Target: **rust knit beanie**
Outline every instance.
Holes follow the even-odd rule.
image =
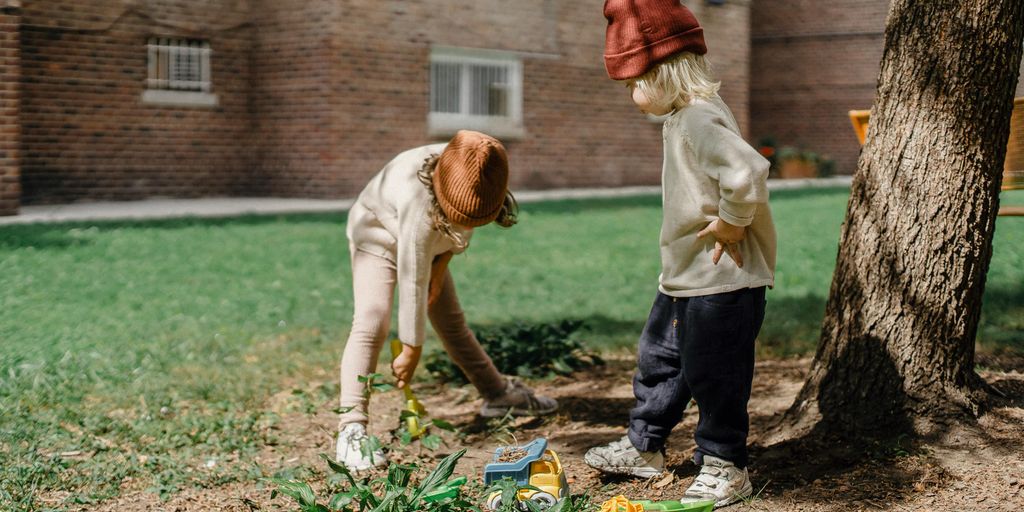
[[[707,53],[702,29],[693,13],[677,0],[606,0],[603,13],[608,21],[606,33],[605,64],[609,77],[615,80],[624,80],[638,77],[649,71],[658,63],[675,54],[685,51],[700,55]]]
[[[505,148],[497,139],[476,131],[460,130],[451,140],[438,159],[433,179],[433,190],[444,213],[449,220],[457,224],[468,227],[482,226],[494,221],[504,203],[508,184],[508,162]]]

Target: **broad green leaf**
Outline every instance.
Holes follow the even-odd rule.
[[[441,446],[442,442],[442,438],[436,435],[430,434],[421,438],[421,444],[430,450],[437,450]]]
[[[422,495],[433,490],[440,485],[447,481],[453,472],[458,461],[465,453],[467,449],[462,449],[445,457],[431,473],[425,478],[420,483],[409,501],[414,505],[418,504]]]
[[[361,444],[360,449],[361,453],[371,461],[371,463],[374,463],[374,453],[382,448],[382,444],[380,440],[377,436],[369,435]]]
[[[438,419],[431,419],[431,423],[436,427],[450,432],[455,432],[456,428],[450,423],[444,420]]]
[[[326,461],[330,469],[336,473],[345,476],[351,485],[355,485],[355,480],[349,469],[331,458],[328,455],[320,453],[320,457]]]

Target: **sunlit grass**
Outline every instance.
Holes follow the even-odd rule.
[[[40,488],[67,492],[68,502],[87,502],[118,494],[122,478],[138,477],[156,492],[173,493],[181,487],[264,477],[266,469],[247,463],[201,465],[208,460],[241,461],[269,442],[282,442],[271,428],[278,416],[266,403],[269,395],[298,386],[309,403],[320,404],[336,396],[335,374],[352,311],[351,280],[343,214],[209,220],[9,226],[0,228],[0,476],[0,508],[31,508]],[[659,197],[524,204],[520,224],[509,230],[489,227],[477,231],[467,254],[456,258],[451,265],[471,326],[580,319],[586,322],[585,340],[600,348],[633,347],[657,291],[660,202]],[[777,287],[769,293],[767,315],[758,346],[762,357],[813,352],[830,283],[848,191],[830,190],[774,192],[772,201],[779,237]],[[998,222],[979,335],[983,348],[1024,350],[1024,218],[1002,217]],[[1003,196],[1004,201],[1024,204],[1023,191]]]

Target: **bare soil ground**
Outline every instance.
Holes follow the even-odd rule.
[[[903,439],[866,443],[856,446],[817,440],[797,440],[763,447],[758,440],[792,403],[811,360],[769,360],[758,363],[750,409],[752,454],[751,475],[757,495],[752,501],[727,508],[731,511],[823,511],[893,510],[936,511],[984,510],[1017,512],[1024,507],[1024,356],[980,356],[981,375],[997,390],[992,410],[978,422],[981,435],[939,444],[910,443]],[[448,436],[449,446],[432,453],[414,448],[396,450],[391,459],[427,463],[461,447],[470,448],[455,473],[478,476],[509,428],[521,444],[543,435],[562,459],[573,493],[588,491],[597,503],[620,493],[634,499],[674,499],[680,496],[698,469],[690,460],[698,411],[692,406],[673,435],[668,451],[669,476],[646,481],[603,476],[583,463],[583,455],[589,447],[621,437],[632,402],[631,383],[633,360],[613,357],[606,366],[564,378],[533,383],[543,393],[556,397],[562,405],[560,413],[547,419],[521,419],[497,431],[475,415],[479,403],[474,391],[418,384],[418,394],[432,416],[452,422],[463,431],[462,437]],[[164,503],[141,483],[126,482],[121,497],[82,510],[119,511],[150,510],[224,510],[235,511],[296,509],[287,498],[270,499],[271,488],[265,484],[236,482],[217,487],[185,490]],[[316,414],[288,413],[277,427],[281,445],[264,447],[257,460],[267,472],[300,464],[327,470],[316,454],[333,452],[335,421],[331,403],[324,403]],[[388,442],[387,430],[398,424],[399,392],[374,397],[371,429]],[[315,489],[323,488],[323,472],[309,478]]]

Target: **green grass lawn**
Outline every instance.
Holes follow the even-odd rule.
[[[115,495],[123,477],[141,477],[155,492],[172,493],[186,485],[211,485],[266,476],[266,469],[252,464],[216,464],[217,460],[244,459],[267,443],[283,442],[271,428],[278,416],[266,406],[269,395],[299,387],[297,407],[311,407],[337,395],[335,374],[353,305],[343,215],[301,215],[214,220],[0,226],[0,495],[0,506],[30,507],[38,489],[66,491],[68,502],[89,502]],[[481,325],[584,319],[586,340],[602,349],[633,346],[656,292],[660,198],[642,197],[610,200],[565,201],[523,205],[520,225],[508,230],[492,227],[479,230],[468,253],[451,263],[470,324]],[[774,192],[773,205],[779,236],[779,266],[760,342],[761,356],[783,356],[813,352],[831,278],[847,190]],[[999,218],[978,343],[990,348],[1024,351],[1024,218]],[[1003,196],[1007,202],[1024,203],[1024,193]],[[309,390],[308,382],[327,383]]]

